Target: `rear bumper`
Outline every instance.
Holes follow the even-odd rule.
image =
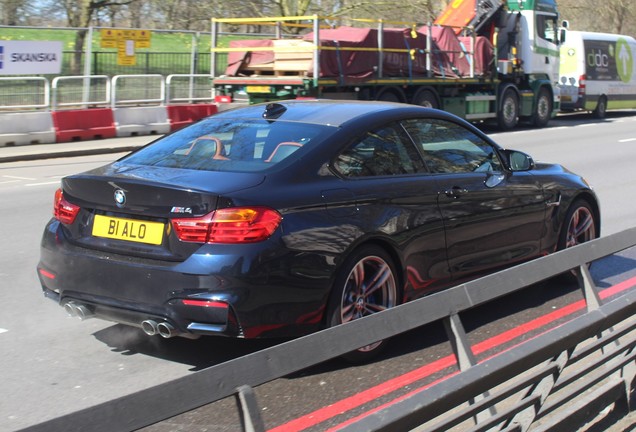
[[[183,314],[174,311],[168,306],[165,314],[153,314],[142,310],[142,305],[136,310],[129,309],[119,306],[108,306],[109,301],[104,298],[101,302],[85,299],[83,295],[61,297],[58,293],[47,288],[43,281],[42,286],[44,295],[62,305],[68,314],[82,319],[96,318],[140,328],[150,335],[158,334],[167,338],[176,336],[190,338],[195,338],[201,335],[220,335],[238,337],[243,337],[243,332],[238,324],[234,314],[230,311],[229,306],[212,309],[207,307],[202,310],[190,310]],[[192,316],[195,312],[199,312],[196,318],[202,322],[194,321]],[[181,301],[175,299],[175,303]]]
[[[318,330],[322,322],[323,307],[328,291],[328,281],[307,280],[285,271],[285,257],[271,257],[272,247],[265,242],[261,245],[247,249],[231,245],[207,245],[182,263],[137,258],[78,247],[65,238],[58,222],[52,221],[47,225],[42,240],[38,275],[45,295],[71,311],[75,305],[88,315],[114,322],[139,327],[146,321],[165,323],[174,328],[174,335],[189,337],[196,335],[220,335],[234,337],[264,337],[297,336]]]
[[[582,98],[580,98],[575,102],[567,102],[561,101],[561,110],[564,111],[570,111],[586,109],[585,108],[584,102]]]
[[[585,105],[585,97],[579,94],[579,88],[574,86],[559,86],[560,91],[561,95],[560,100],[561,100],[560,105],[562,111],[568,111],[584,109]]]

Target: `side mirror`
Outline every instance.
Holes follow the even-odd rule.
[[[513,150],[505,150],[504,153],[506,157],[508,165],[511,171],[526,171],[534,169],[535,165],[534,161],[531,156],[525,153],[519,151]]]
[[[559,44],[563,44],[566,40],[567,30],[569,27],[569,23],[567,20],[563,20],[561,26],[559,30]]]

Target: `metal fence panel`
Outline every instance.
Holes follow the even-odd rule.
[[[191,75],[187,74],[171,74],[166,79],[166,103],[178,102],[189,102],[207,100],[213,100],[212,88],[210,75],[206,74]]]
[[[51,106],[54,110],[60,107],[74,107],[105,106],[110,104],[111,88],[111,82],[108,76],[91,75],[93,76],[67,76],[54,78],[51,84],[52,89]]]
[[[43,108],[48,108],[50,101],[50,83],[45,77],[0,77],[0,107],[7,110],[18,109]]]
[[[112,106],[115,107],[122,104],[138,104],[157,103],[162,104],[165,100],[165,78],[161,75],[119,75],[112,78],[111,98]]]

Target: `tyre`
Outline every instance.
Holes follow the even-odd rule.
[[[597,229],[597,225],[592,207],[585,201],[580,199],[574,202],[569,209],[560,232],[558,243],[558,250],[563,250],[594,239],[598,237]]]
[[[576,200],[569,208],[560,231],[557,247],[557,250],[563,250],[594,239],[598,237],[597,226],[593,210],[587,202],[583,200]],[[558,278],[566,283],[577,282],[577,269],[572,269],[571,271],[561,274]]]
[[[533,126],[540,128],[547,126],[551,117],[552,109],[552,99],[549,91],[545,88],[541,88],[538,95],[537,100],[535,111],[533,114],[532,121]]]
[[[369,245],[356,250],[347,258],[335,280],[327,312],[327,326],[331,327],[357,319],[396,306],[398,301],[397,279],[393,262],[389,255],[380,247]],[[357,349],[342,356],[347,360],[358,363],[372,359],[385,349],[387,341],[383,340]]]
[[[599,119],[603,119],[606,117],[607,105],[607,100],[605,96],[601,96],[598,101],[596,107],[592,113],[593,117]]]
[[[412,102],[415,105],[424,106],[422,107],[430,108],[439,109],[438,99],[435,94],[432,90],[419,90],[415,95]]]
[[[391,102],[395,102],[399,103],[405,101],[403,94],[399,88],[384,87],[378,94],[376,100],[380,101]]]
[[[513,129],[518,124],[519,108],[519,101],[516,92],[511,88],[507,88],[504,92],[501,102],[500,109],[497,114],[498,124],[500,129],[505,131]]]

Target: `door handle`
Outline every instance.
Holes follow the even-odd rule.
[[[444,192],[447,197],[451,198],[456,199],[460,197],[464,194],[468,193],[468,189],[462,188],[458,186],[454,186],[449,190],[447,190]]]

